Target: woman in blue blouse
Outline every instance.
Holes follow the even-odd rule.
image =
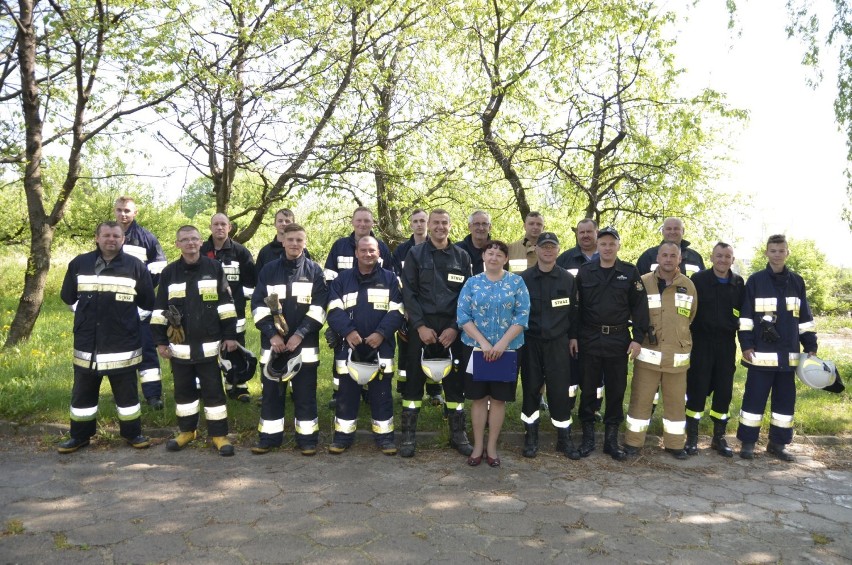
[[[474,347],[482,350],[486,368],[489,362],[496,361],[507,351],[518,350],[524,343],[524,331],[528,324],[530,304],[529,294],[522,277],[502,270],[508,258],[508,247],[503,241],[489,240],[483,252],[484,272],[469,279],[465,284],[459,296],[457,316],[458,326],[463,329],[462,340],[469,354]],[[467,461],[470,466],[479,465],[484,455],[490,467],[500,467],[500,459],[497,455],[497,443],[505,415],[505,402],[515,400],[516,379],[510,382],[479,380],[488,377],[488,369],[477,368],[477,381],[473,377],[473,361],[468,363],[465,379],[465,397],[472,400],[471,416],[474,439],[473,451]],[[489,428],[488,446],[486,450],[484,442],[486,420]]]

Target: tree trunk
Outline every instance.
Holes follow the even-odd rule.
[[[24,285],[16,313],[11,325],[4,347],[13,347],[31,336],[43,303],[45,286],[50,267],[51,248],[55,230],[45,223],[38,228],[33,224],[27,267],[24,278]]]
[[[525,220],[530,211],[530,207],[526,195],[525,189],[517,172],[514,167],[510,158],[500,145],[493,131],[493,123],[503,102],[504,94],[492,94],[487,107],[480,117],[482,124],[483,140],[488,150],[503,173],[504,177],[509,183],[512,189],[522,221]]]
[[[393,180],[388,173],[389,163],[393,149],[393,143],[391,137],[391,120],[392,106],[399,77],[397,73],[397,52],[395,52],[387,66],[381,53],[375,53],[374,57],[381,71],[378,83],[373,86],[378,105],[376,124],[376,142],[379,154],[374,170],[374,177],[376,189],[377,215],[379,230],[384,241],[393,247],[407,237],[400,230],[400,211],[397,207],[397,194],[393,184]]]
[[[10,328],[4,347],[11,347],[30,337],[43,302],[45,284],[50,265],[50,249],[55,229],[47,224],[47,219],[42,200],[43,191],[41,166],[43,125],[40,113],[39,86],[36,77],[36,31],[33,25],[34,2],[30,0],[19,0],[18,52],[20,67],[22,90],[21,100],[26,132],[26,160],[24,184],[31,226],[30,250],[23,288],[16,314]]]

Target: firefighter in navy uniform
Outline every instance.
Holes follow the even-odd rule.
[[[711,257],[712,268],[694,274],[691,278],[696,288],[698,304],[697,314],[691,326],[693,342],[690,366],[687,372],[686,433],[685,451],[690,455],[698,454],[697,445],[699,422],[704,412],[706,400],[712,393],[713,397],[709,416],[713,423],[711,447],[724,457],[732,457],[732,452],[725,439],[735,371],[736,344],[735,340],[744,293],[744,280],[730,269],[734,261],[734,249],[727,243],[719,242],[714,246]]]
[[[476,210],[470,214],[468,225],[469,233],[464,239],[455,243],[455,245],[466,251],[471,258],[472,268],[472,274],[477,275],[484,271],[483,253],[486,245],[490,239],[491,221],[488,213],[481,210]]]
[[[217,213],[211,217],[211,236],[201,246],[201,254],[210,258],[215,259],[221,263],[227,279],[237,316],[237,341],[245,347],[246,319],[245,315],[247,298],[249,302],[256,283],[256,273],[253,259],[250,252],[241,244],[232,240],[229,236],[231,224],[226,214]],[[228,397],[246,403],[250,402],[247,382],[234,385],[226,380],[225,389]]]
[[[401,433],[400,456],[412,457],[416,450],[416,427],[423,396],[426,378],[421,365],[421,356],[424,346],[439,346],[451,350],[454,360],[463,362],[463,351],[456,319],[458,297],[465,282],[471,275],[471,264],[469,255],[449,241],[450,217],[446,210],[436,209],[430,213],[428,221],[429,240],[412,248],[407,255],[402,273],[402,292],[409,330],[409,344],[408,379],[403,397],[403,408],[401,416]],[[462,455],[469,456],[473,449],[467,437],[464,407],[464,373],[458,370],[458,364],[442,381],[450,431],[450,446],[458,450]]]
[[[578,222],[575,231],[577,245],[559,255],[556,261],[556,265],[566,270],[576,278],[582,265],[597,259],[599,255],[597,251],[597,238],[598,226],[596,220],[585,218]],[[580,384],[581,374],[579,354],[570,356],[572,386]],[[598,422],[603,421],[600,412],[603,395],[603,382],[602,377],[597,386],[597,399],[595,407],[595,417]]]
[[[353,353],[350,359],[362,361],[365,367],[371,367],[374,360],[378,374],[369,382],[368,395],[371,408],[373,440],[385,455],[394,455],[398,452],[394,442],[392,384],[394,351],[394,337],[403,320],[401,295],[398,280],[394,272],[378,267],[379,249],[377,240],[369,235],[358,240],[355,266],[340,273],[330,286],[327,318],[329,327],[340,336],[340,344],[335,350],[335,365],[340,381],[332,442],[329,447],[329,453],[340,454],[354,443],[361,387],[349,374],[350,349]]]
[[[252,309],[256,326],[261,332],[261,365],[270,363],[272,355],[301,355],[301,367],[296,375],[292,377],[292,398],[294,405],[294,426],[296,446],[304,456],[316,455],[318,438],[317,389],[317,370],[319,362],[319,331],[324,323],[328,290],[321,267],[313,261],[305,257],[306,230],[298,224],[288,224],[285,229],[284,244],[286,255],[266,265],[258,275],[258,282],[252,297]],[[278,382],[264,376],[262,380],[262,398],[258,441],[251,449],[254,454],[264,454],[283,444],[286,389]],[[276,320],[266,298],[273,294],[278,295],[278,307],[287,325],[283,336],[276,326]]]
[[[737,436],[742,444],[740,457],[752,460],[767,400],[771,392],[771,416],[767,452],[784,461],[792,461],[796,458],[785,449],[792,440],[796,390],[794,374],[798,361],[801,347],[810,355],[817,354],[817,336],[802,277],[788,269],[785,264],[789,251],[785,235],[771,235],[768,240],[765,253],[769,263],[766,268],[751,275],[746,282],[738,335],[742,354],[742,365],[748,368]]]
[[[427,237],[427,220],[428,216],[424,209],[418,209],[413,210],[409,217],[412,234],[410,238],[398,245],[392,254],[394,272],[400,277],[406,255],[412,247],[424,242]],[[398,378],[396,388],[398,395],[402,396],[407,378],[408,335],[407,326],[407,321],[404,321],[397,335],[397,349],[398,361],[397,368]],[[426,382],[426,394],[430,399],[430,403],[434,406],[440,406],[444,404],[441,387],[438,383]]]
[[[274,218],[274,226],[276,230],[276,237],[269,243],[262,247],[258,253],[255,263],[255,273],[259,273],[265,265],[280,258],[285,255],[284,240],[284,230],[287,225],[297,222],[293,211],[287,208],[283,208],[276,211]],[[308,249],[305,248],[304,252],[306,259],[313,259]]]
[[[151,311],[154,305],[154,291],[149,273],[143,263],[122,251],[124,233],[117,222],[103,222],[96,229],[96,250],[78,256],[69,263],[60,294],[62,300],[74,309],[74,383],[72,388],[70,438],[58,445],[59,453],[71,453],[87,445],[96,431],[96,419],[100,386],[103,376],[108,377],[117,409],[121,436],[135,448],[148,448],[151,441],[141,433],[141,413],[136,382],[136,368],[142,359],[138,309]]]
[[[646,291],[636,267],[617,258],[620,242],[619,234],[613,227],[606,227],[598,232],[599,259],[585,264],[580,268],[577,279],[580,303],[579,352],[581,364],[581,403],[579,411],[583,434],[579,453],[583,458],[595,450],[595,408],[598,397],[597,390],[602,374],[604,378],[605,408],[605,435],[604,452],[621,461],[627,456],[618,444],[618,429],[624,418],[623,400],[626,389],[628,356],[632,359],[638,355],[649,323],[648,304]]]
[[[124,231],[125,241],[123,251],[141,261],[146,265],[151,277],[153,286],[157,287],[160,274],[167,263],[165,254],[157,238],[149,231],[139,225],[135,219],[138,212],[134,198],[127,196],[121,196],[116,199],[114,209],[116,221]],[[143,310],[139,313],[141,322],[140,331],[142,342],[142,363],[137,367],[143,395],[149,406],[155,410],[163,410],[160,364],[150,327],[150,310]]]
[[[330,284],[338,275],[342,271],[350,268],[354,265],[357,241],[362,237],[369,235],[375,237],[372,229],[375,224],[373,214],[369,208],[361,206],[354,210],[351,220],[353,230],[349,236],[337,239],[332,245],[325,262],[324,271],[326,282]],[[391,270],[395,270],[393,255],[385,243],[378,239],[380,251],[379,266]],[[339,379],[333,368],[333,394],[328,406],[331,410],[335,408],[337,392],[339,385]],[[366,390],[363,394],[366,402]]]
[[[681,250],[681,261],[679,267],[681,273],[688,277],[695,273],[705,269],[703,259],[699,253],[689,247],[691,243],[683,238],[685,231],[683,221],[676,217],[670,217],[665,219],[661,230],[665,241],[672,241],[679,245]],[[655,270],[657,266],[656,259],[660,245],[647,249],[638,259],[636,266],[642,276]]]
[[[539,447],[539,402],[541,386],[545,385],[552,422],[557,431],[556,450],[572,459],[580,459],[579,453],[574,446],[570,433],[572,422],[571,414],[575,403],[577,385],[572,382],[571,343],[576,352],[578,312],[578,295],[574,276],[555,264],[559,251],[559,240],[553,232],[542,232],[538,238],[536,246],[537,265],[521,273],[530,295],[530,307],[529,326],[525,334],[525,344],[521,352],[521,372],[523,399],[521,418],[525,427],[524,457],[535,457]]]
[[[208,435],[217,452],[223,456],[233,456],[234,450],[227,437],[228,427],[226,399],[218,361],[220,349],[231,351],[237,348],[236,333],[236,314],[223,268],[220,263],[200,254],[201,240],[199,231],[193,226],[182,226],[177,232],[177,244],[182,256],[163,270],[151,322],[152,331],[159,355],[171,361],[177,417],[180,433],[166,444],[168,451],[179,451],[195,438],[199,419],[199,393],[203,402]]]

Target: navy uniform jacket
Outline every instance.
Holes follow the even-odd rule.
[[[331,281],[338,276],[339,272],[353,267],[355,260],[356,242],[354,231],[347,237],[339,238],[332,246],[325,262],[324,273],[327,281]],[[385,243],[377,239],[379,246],[380,256],[379,265],[390,270],[394,270],[394,261],[391,251]],[[375,237],[372,230],[369,235]]]
[[[694,274],[691,278],[695,286],[697,293],[698,307],[697,314],[691,325],[691,331],[694,338],[709,339],[715,339],[733,342],[739,323],[739,319],[745,290],[743,278],[731,271],[728,283],[720,283],[712,269],[708,269]]]
[[[571,339],[577,338],[578,312],[578,292],[575,281],[575,277],[566,270],[557,265],[549,272],[542,272],[537,265],[521,273],[530,295],[530,308],[529,325],[525,335],[544,340],[550,340],[564,335]]]
[[[149,311],[154,307],[154,291],[150,275],[142,262],[121,251],[108,265],[102,260],[100,250],[96,250],[77,256],[69,263],[60,294],[62,300],[74,309],[74,353],[73,364],[84,369],[105,374],[127,370],[138,365],[142,359],[138,309]]]
[[[766,371],[792,371],[797,364],[801,345],[805,351],[815,353],[817,349],[817,338],[812,314],[807,299],[803,278],[786,267],[776,275],[768,264],[765,269],[750,275],[745,286],[745,294],[739,322],[739,338],[741,350],[754,349],[754,358],[751,364],[742,359],[742,365],[750,369]],[[775,326],[782,339],[773,343],[763,339],[761,321],[764,316],[776,316]]]
[[[398,276],[401,275],[402,270],[407,253],[415,244],[414,236],[412,235],[409,239],[399,244],[393,252],[392,255],[393,265],[392,269]]]
[[[682,258],[681,262],[679,266],[681,273],[689,277],[696,272],[705,270],[704,262],[700,254],[689,247],[690,242],[684,239],[680,243]],[[646,274],[655,270],[657,266],[656,260],[658,253],[659,245],[648,249],[641,255],[637,262],[636,266],[641,274]]]
[[[357,262],[353,268],[341,272],[337,278],[330,284],[327,316],[329,327],[343,338],[353,331],[365,338],[376,331],[385,338],[379,348],[379,357],[387,362],[386,372],[391,371],[395,348],[394,334],[399,328],[403,320],[402,307],[402,297],[396,275],[392,272],[377,266],[368,275],[362,275],[357,267]],[[344,341],[335,352],[335,358],[339,360],[347,359],[348,347]]]
[[[211,235],[201,246],[200,253],[221,263],[229,286],[237,315],[237,333],[245,333],[245,316],[246,304],[250,298],[256,284],[256,274],[254,262],[250,252],[244,246],[230,238],[226,239],[221,249],[216,251]]]
[[[415,331],[420,327],[426,325],[426,316],[452,319],[451,328],[458,329],[456,322],[458,297],[464,284],[471,275],[471,257],[463,250],[449,242],[445,249],[438,250],[428,238],[426,241],[411,248],[406,257],[401,279],[405,311],[408,318],[409,331]]]
[[[134,220],[125,232],[125,242],[122,250],[126,253],[138,259],[144,263],[151,274],[153,285],[157,286],[159,279],[159,275],[166,266],[167,262],[166,256],[157,238],[149,231],[141,226]]]
[[[255,264],[255,270],[258,274],[264,266],[285,255],[285,249],[282,242],[278,242],[277,237],[260,249]],[[307,249],[303,249],[303,253],[308,260],[313,258]]]
[[[557,266],[567,270],[576,277],[582,265],[590,261],[597,259],[598,255],[596,251],[591,259],[587,259],[581,250],[579,246],[575,246],[559,255],[556,261]]]
[[[647,293],[638,271],[634,265],[617,259],[613,268],[606,270],[601,268],[599,259],[582,265],[577,276],[580,304],[580,319],[579,338],[581,342],[581,354],[589,354],[607,357],[626,355],[627,347],[631,340],[631,332],[627,330],[627,326],[632,326],[632,341],[643,342],[649,323],[649,315]],[[608,333],[604,333],[603,326],[609,326]]]
[[[484,261],[482,257],[484,249],[476,248],[472,241],[472,237],[469,233],[463,240],[456,243],[455,245],[467,252],[471,259],[472,269],[473,276],[484,272]],[[490,234],[488,238],[490,241]]]
[[[266,364],[270,357],[270,339],[277,334],[269,307],[265,303],[266,297],[274,293],[278,294],[281,310],[288,325],[289,333],[283,337],[285,343],[294,333],[302,338],[301,351],[303,363],[319,363],[318,333],[325,321],[325,309],[328,297],[328,290],[321,267],[313,261],[306,258],[304,253],[294,260],[288,260],[285,256],[268,264],[260,271],[251,304],[256,327],[260,330],[262,352],[260,362]]]
[[[151,317],[151,328],[155,344],[160,345],[169,345],[172,352],[172,361],[178,363],[191,363],[214,359],[218,356],[222,339],[236,340],[236,313],[223,268],[219,262],[202,255],[196,263],[188,264],[181,258],[167,266],[162,272],[154,310]],[[182,315],[181,325],[185,335],[185,342],[181,344],[170,343],[167,334],[168,323],[163,312],[173,305]]]

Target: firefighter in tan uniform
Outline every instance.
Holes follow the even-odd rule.
[[[665,450],[678,459],[686,459],[688,455],[684,449],[686,420],[685,411],[686,375],[689,364],[692,343],[690,325],[697,312],[697,297],[694,285],[690,279],[680,272],[681,250],[676,243],[667,241],[660,245],[657,257],[658,267],[652,272],[641,277],[647,291],[650,320],[649,330],[642,343],[641,351],[635,360],[630,403],[626,420],[625,446],[624,450],[627,455],[637,455],[643,445],[652,414],[654,394],[662,384],[664,443]]]

